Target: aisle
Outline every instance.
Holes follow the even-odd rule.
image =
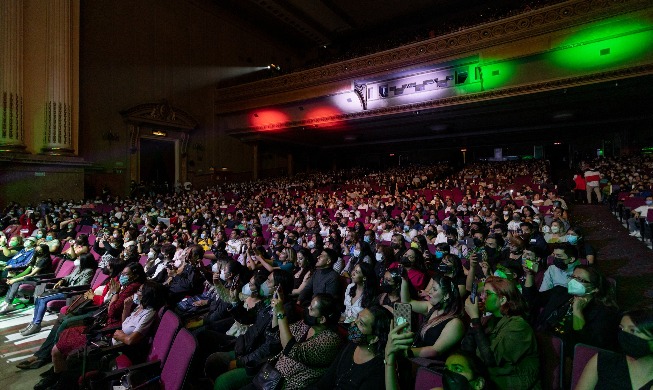
[[[627,230],[609,210],[607,205],[596,206],[592,205],[572,205],[572,217],[585,231],[586,240],[597,250],[597,265],[607,276],[612,277],[617,281],[617,299],[622,309],[628,309],[641,305],[653,307],[653,251],[645,246],[643,242],[629,235]]]

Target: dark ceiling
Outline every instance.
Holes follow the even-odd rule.
[[[653,109],[650,88],[653,78],[649,76],[602,83],[593,85],[471,104],[441,108],[382,118],[360,120],[332,127],[304,127],[237,136],[245,141],[260,140],[272,148],[305,147],[325,149],[374,145],[376,149],[417,146],[432,149],[486,145],[531,144],[546,140],[574,141],[585,136],[597,136],[626,128],[641,128],[650,129],[653,122]],[[351,42],[371,42],[384,36],[404,35],[413,31],[445,30],[451,25],[477,23],[489,18],[504,15],[511,10],[523,9],[526,4],[556,3],[561,0],[529,1],[445,0],[378,0],[374,1],[342,0],[214,0],[216,5],[247,23],[253,24],[267,33],[287,43],[300,53],[325,45],[334,52],[345,51]]]
[[[377,38],[402,33],[441,28],[446,23],[458,23],[473,22],[491,14],[503,13],[509,10],[524,7],[524,1],[510,0],[497,1],[477,0],[380,0],[371,1],[348,0],[214,0],[215,5],[247,23],[255,25],[259,28],[298,49],[345,45],[353,39]]]

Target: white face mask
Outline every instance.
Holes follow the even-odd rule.
[[[175,267],[178,268],[180,267],[182,263],[180,259],[179,259],[175,261],[174,264]]]
[[[75,259],[77,260],[74,260],[74,265],[75,267],[79,267],[81,263],[79,259]]]
[[[222,281],[226,281],[226,270],[222,269],[220,273],[220,278]]]
[[[361,250],[355,249],[354,248],[353,253],[352,251],[354,257],[359,257],[361,252],[359,251]]]
[[[308,248],[310,249],[314,249],[315,247],[315,242],[313,241],[309,241],[307,244]]]
[[[211,271],[212,269],[212,273],[217,273],[218,271],[218,264],[216,263],[215,262],[212,266]]]
[[[149,252],[148,255],[148,259],[153,259],[155,257],[155,253],[153,252]]]
[[[376,260],[379,262],[383,261],[383,254],[379,252],[377,252],[375,256],[376,256]]]

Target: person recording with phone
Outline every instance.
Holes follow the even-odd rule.
[[[539,358],[535,333],[524,317],[527,307],[526,303],[512,281],[491,275],[485,281],[480,298],[472,295],[465,301],[465,310],[471,321],[469,330],[462,342],[462,350],[476,354],[488,368],[490,375],[490,380],[500,389],[530,389],[539,388]],[[490,316],[482,317],[483,312],[491,313]],[[484,309],[480,308],[478,303],[483,303]]]
[[[401,302],[410,304],[413,312],[424,316],[423,324],[417,332],[414,347],[406,350],[406,356],[411,357],[437,358],[441,360],[460,343],[465,333],[464,325],[460,317],[462,309],[462,303],[458,288],[450,277],[436,274],[432,278],[431,288],[427,293],[428,301],[420,301],[411,299],[408,280],[402,274],[401,293]]]

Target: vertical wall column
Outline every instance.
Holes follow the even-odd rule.
[[[294,175],[294,164],[293,157],[292,153],[288,153],[287,156],[287,167],[288,177],[293,177]]]
[[[21,152],[25,150],[23,119],[23,0],[1,0],[0,5],[0,139],[0,152]]]
[[[46,61],[47,89],[45,113],[45,125],[42,152],[46,154],[59,155],[74,154],[73,125],[73,16],[72,0],[48,0],[46,13],[47,21],[47,54]]]

